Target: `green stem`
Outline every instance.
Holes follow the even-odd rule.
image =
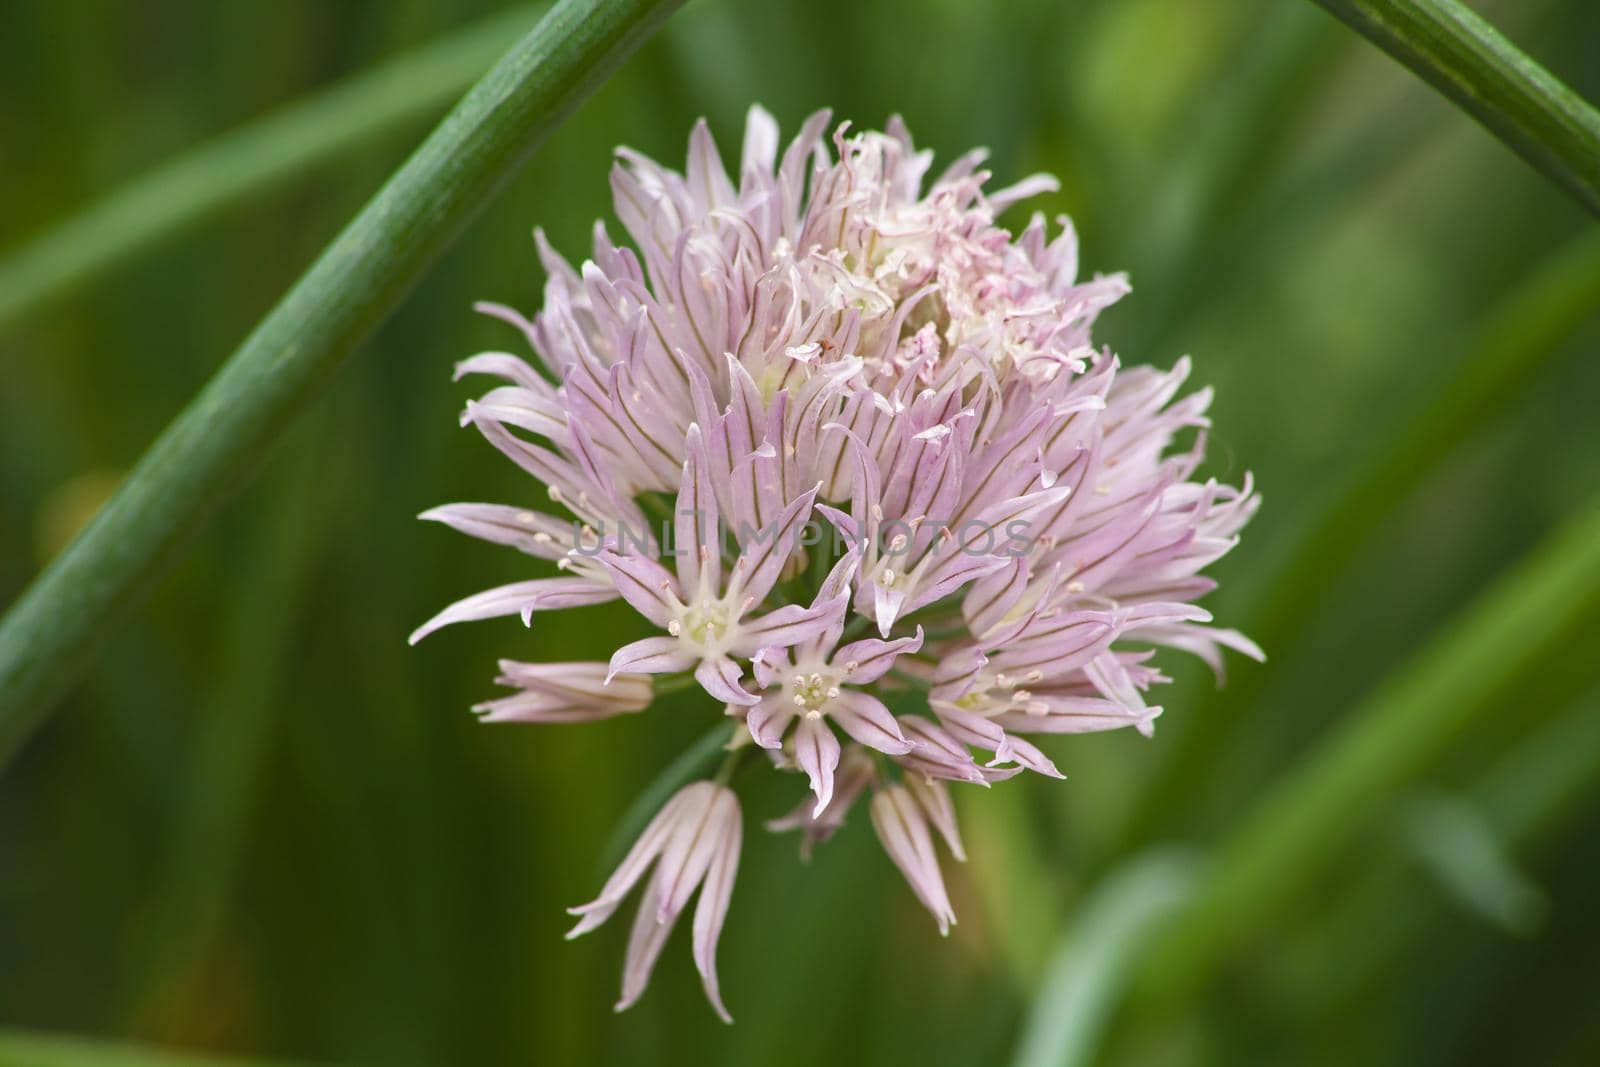
[[[1475,333],[1479,339],[1425,407],[1382,441],[1356,467],[1356,473],[1321,506],[1310,525],[1256,587],[1260,593],[1241,626],[1275,658],[1288,657],[1317,615],[1314,609],[1346,579],[1349,566],[1401,503],[1491,421],[1541,380],[1541,371],[1583,325],[1594,320],[1600,299],[1600,232],[1577,239],[1496,306]],[[1207,727],[1188,731],[1163,755],[1164,772],[1147,792],[1120,837],[1124,845],[1149,839],[1172,810],[1182,806],[1200,783],[1213,773],[1219,756],[1247,724],[1270,672],[1247,669],[1235,673],[1227,687],[1214,691],[1189,713]]]
[[[1266,790],[1219,851],[1215,872],[1192,908],[1187,908],[1145,973],[1148,992],[1167,996],[1188,991],[1237,942],[1324,871],[1326,864],[1406,782],[1415,777],[1475,719],[1501,707],[1507,683],[1546,658],[1561,653],[1565,636],[1600,606],[1600,505],[1592,504],[1499,582],[1402,672],[1382,688],[1274,788]]]
[[[602,877],[614,868],[648,823],[673,795],[692,780],[709,770],[718,752],[723,752],[733,735],[733,727],[725,720],[717,723],[680,754],[640,793],[626,811],[602,849],[600,869]],[[729,756],[740,755],[738,751],[730,752]]]
[[[1398,60],[1474,117],[1502,141],[1578,201],[1591,214],[1600,215],[1600,112],[1507,40],[1492,25],[1455,0],[1316,0],[1320,5]]]
[[[289,1067],[281,1061],[246,1060],[208,1054],[174,1051],[146,1045],[130,1044],[5,1029],[0,1031],[0,1067],[253,1067]]]
[[[1164,850],[1137,855],[1103,881],[1083,904],[1073,925],[1061,941],[1023,1025],[1019,1048],[1013,1062],[1016,1067],[1073,1067],[1094,1062],[1095,1053],[1127,978],[1148,939],[1178,908],[1195,887],[1198,864],[1188,853]]]
[[[1299,958],[1293,969],[1314,976],[1317,1014],[1325,1018],[1349,1018],[1402,975],[1428,954],[1417,949],[1449,919],[1427,896],[1397,909],[1395,900],[1416,895],[1407,858],[1387,849],[1367,859],[1365,871],[1316,922],[1274,944],[1274,955]],[[1586,811],[1600,782],[1600,694],[1592,694],[1517,744],[1477,781],[1459,800],[1481,815],[1496,847],[1505,849],[1510,863],[1529,854],[1542,838]]]
[[[739,747],[728,750],[712,779],[718,785],[727,786],[733,781],[737,773],[749,762],[749,758],[756,750],[753,745],[747,743]]]
[[[1600,787],[1600,692],[1588,696],[1574,711],[1560,717],[1517,746],[1501,760],[1474,791],[1478,806],[1484,810],[1500,833],[1523,840],[1538,835],[1563,816],[1581,808],[1581,801]]]
[[[150,247],[232,207],[286,185],[329,160],[367,146],[394,130],[440,109],[472,83],[534,21],[539,7],[523,6],[505,11],[342,81],[211,140],[133,180],[11,250],[0,263],[0,329],[125,262]]]
[[[352,349],[396,306],[433,261],[538,145],[677,7],[682,0],[563,0],[482,79],[329,247],[142,458],[119,491],[68,549],[38,578],[0,623],[0,764],[13,754],[87,665],[94,649],[222,501],[245,481],[294,417],[302,411]]]
[[[652,695],[657,698],[687,690],[693,688],[699,684],[693,672],[686,672],[681,674],[656,676],[652,682]]]

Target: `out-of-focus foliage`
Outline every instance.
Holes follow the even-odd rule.
[[[1335,726],[1556,525],[1587,507],[1600,480],[1600,311],[1564,315],[1554,332],[1502,310],[1593,224],[1472,122],[1312,6],[1266,0],[743,4],[695,0],[559,133],[344,373],[331,394],[107,649],[88,682],[0,780],[0,1022],[311,1061],[389,1063],[1003,1063],[1060,937],[1096,884],[1154,843],[1224,841],[1265,789],[1301,767]],[[1065,185],[1040,206],[1074,216],[1088,269],[1129,269],[1135,293],[1105,317],[1100,335],[1129,361],[1168,364],[1186,352],[1217,391],[1210,463],[1220,475],[1253,469],[1267,499],[1208,607],[1246,628],[1287,596],[1298,612],[1264,667],[1239,660],[1219,697],[1203,669],[1179,661],[1156,739],[1092,735],[1048,745],[1068,782],[1022,781],[963,800],[971,862],[951,874],[961,926],[942,942],[857,817],[805,867],[790,840],[750,833],[720,958],[734,1029],[703,1005],[681,935],[637,1009],[611,1015],[625,929],[566,945],[563,907],[593,895],[605,839],[632,799],[717,713],[686,693],[645,715],[575,728],[478,727],[465,708],[490,693],[495,657],[587,658],[636,633],[638,621],[615,609],[456,628],[407,650],[404,634],[450,598],[523,575],[525,560],[412,519],[444,499],[537,500],[538,489],[453,420],[466,389],[448,381],[453,360],[515,339],[469,310],[475,298],[533,307],[540,296],[530,226],[576,255],[607,206],[609,151],[619,143],[674,159],[695,116],[706,114],[727,152],[757,99],[790,127],[815,106],[873,126],[895,111],[944,158],[983,142],[1002,181],[1050,169]],[[1595,1063],[1600,844],[1594,843],[1600,619],[1589,617],[1564,650],[1495,694],[1496,710],[1440,744],[1444,756],[1280,913],[1264,917],[1183,1000],[1137,998],[1110,1018],[1102,1063]],[[420,129],[209,224],[0,334],[0,600],[9,601],[420,134]],[[492,10],[492,4],[15,0],[0,46],[0,251],[183,148]],[[1343,486],[1382,465],[1418,417],[1508,320],[1521,332],[1495,341],[1530,368],[1371,524],[1302,599],[1272,583]],[[1584,0],[1481,5],[1516,40],[1591,100],[1600,95],[1600,12]],[[799,784],[765,782],[745,797],[748,826],[788,808]]]

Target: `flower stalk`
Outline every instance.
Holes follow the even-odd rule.
[[[93,652],[213,512],[248,479],[293,419],[303,411],[344,358],[394,309],[426,269],[527,157],[681,2],[677,0],[562,0],[470,92],[317,260],[145,454],[116,494],[0,621],[0,766],[18,749],[87,666]]]
[[[1320,5],[1427,81],[1594,215],[1600,216],[1600,112],[1501,34],[1493,25],[1456,0],[1316,0]]]
[[[0,256],[0,331],[145,251],[233,206],[270,194],[331,159],[369,146],[406,124],[429,116],[459,95],[535,21],[540,4],[500,12],[317,91],[197,147],[132,180]]]

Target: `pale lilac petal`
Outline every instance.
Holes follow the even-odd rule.
[[[701,890],[693,919],[693,957],[707,997],[723,1022],[731,1023],[732,1019],[722,1001],[715,960],[716,948],[729,906],[742,846],[742,817],[734,794],[726,793],[729,802],[723,806],[717,833],[716,847]]]
[[[625,956],[620,997],[613,1007],[616,1012],[625,1011],[638,1001],[647,987],[655,965],[671,933],[674,924],[660,921],[656,917],[655,903],[660,897],[665,868],[658,868],[646,889],[633,923]]]
[[[450,605],[412,632],[407,643],[414,645],[432,632],[451,624],[519,614],[542,593],[552,588],[550,584],[564,579],[537,579],[494,588],[465,598]]]
[[[1055,176],[1043,173],[1033,175],[996,192],[987,194],[985,198],[993,211],[997,214],[1016,202],[1046,193],[1058,191],[1061,183]]]
[[[941,650],[940,661],[935,669],[930,700],[939,699],[954,701],[967,694],[976,682],[978,674],[988,665],[989,659],[978,646],[964,645],[956,648]]]
[[[666,925],[674,923],[708,869],[721,837],[721,827],[729,805],[737,812],[737,802],[733,794],[724,787],[712,786],[710,790],[696,795],[705,797],[704,802],[698,809],[687,807],[679,816],[673,833],[662,850],[658,863],[659,882],[654,901],[656,922]]]
[[[532,510],[492,504],[461,503],[432,508],[418,516],[424,520],[440,522],[468,535],[491,542],[508,545],[535,557],[553,561],[565,557],[574,543],[574,523]]]
[[[747,112],[746,127],[741,156],[741,174],[771,175],[775,165],[779,139],[779,129],[775,119],[768,111],[759,105],[752,105]]]
[[[935,778],[970,782],[987,785],[991,777],[973,759],[965,747],[945,730],[923,717],[912,715],[902,715],[898,719],[902,732],[914,746],[909,752],[895,757],[896,761],[909,769]]]
[[[844,598],[840,597],[831,602],[816,604],[808,608],[797,605],[785,605],[757,618],[744,620],[739,626],[736,639],[730,643],[730,651],[738,655],[750,655],[764,648],[788,648],[815,637],[839,622],[847,605]]]
[[[733,660],[725,656],[703,659],[695,669],[695,676],[705,691],[714,698],[725,703],[738,706],[752,706],[758,703],[760,698],[744,688],[741,683],[743,671]]]
[[[854,642],[839,649],[832,658],[833,665],[843,671],[843,680],[853,685],[864,685],[876,681],[889,671],[898,655],[915,653],[921,649],[923,641],[923,629],[919,626],[913,636],[887,641],[871,638]]]
[[[536,389],[547,386],[545,380],[524,360],[512,354],[501,352],[484,352],[456,363],[453,376],[455,381],[472,374],[486,374],[502,378],[529,389]],[[475,309],[510,322],[526,332],[529,327],[526,321],[517,312],[499,305],[480,303]]]
[[[1043,693],[1032,693],[1024,710],[1008,711],[994,717],[993,721],[1010,731],[1059,734],[1098,732],[1132,726],[1144,733],[1149,733],[1149,723],[1162,712],[1161,707],[1144,707],[1132,708],[1104,698]]]
[[[698,425],[690,424],[686,440],[687,457],[683,464],[682,477],[674,509],[674,551],[681,588],[686,596],[697,599],[720,589],[721,554],[719,541],[720,515],[702,435]]]
[[[531,599],[523,605],[520,614],[524,625],[532,625],[532,617],[535,612],[560,610],[565,608],[588,606],[617,600],[619,595],[614,584],[606,580],[586,577],[567,577],[546,580],[545,586]]]
[[[1116,702],[1137,718],[1136,724],[1140,732],[1149,737],[1153,732],[1153,717],[1143,717],[1145,702],[1130,674],[1116,655],[1109,653],[1101,653],[1085,667],[1085,674],[1105,698]]]
[[[998,753],[1005,744],[1006,735],[1003,729],[989,719],[953,706],[945,705],[933,708],[941,725],[953,739],[963,745],[967,745]]]
[[[747,712],[745,723],[757,745],[770,750],[781,749],[783,736],[798,711],[794,704],[786,699],[781,690],[762,696]]]
[[[882,637],[887,637],[895,622],[905,609],[907,594],[901,590],[889,590],[874,582],[863,588],[863,595],[871,597],[872,616]]]
[[[681,606],[677,581],[669,571],[655,560],[635,553],[620,554],[608,548],[601,551],[595,558],[612,578],[620,595],[643,616],[663,629],[676,617]]]
[[[627,672],[646,674],[674,673],[687,670],[697,662],[697,656],[674,637],[658,636],[639,640],[623,646],[612,655],[609,664],[610,675],[614,676]]]
[[[953,804],[948,787],[943,781],[922,779],[913,775],[906,777],[905,784],[933,826],[938,832],[953,856],[959,861],[965,862],[967,857],[960,837]]]
[[[661,852],[685,812],[699,812],[708,802],[711,783],[699,782],[682,789],[668,801],[646,827],[593,901],[568,909],[569,914],[581,916],[581,921],[565,936],[570,940],[592,930],[605,922]]]
[[[773,523],[750,534],[748,542],[740,544],[741,552],[734,565],[730,594],[759,601],[765,597],[777,580],[783,566],[798,546],[799,530],[810,514],[817,490],[813,487],[790,503]]]
[[[961,550],[956,550],[931,568],[897,613],[906,614],[945,598],[966,585],[1008,567],[1009,560],[998,556],[971,555]]]
[[[643,710],[652,703],[653,693],[650,677],[642,674],[624,674],[611,677],[608,664],[596,662],[564,663],[520,663],[502,660],[499,683],[520,688],[522,692],[473,706],[483,722],[556,723],[590,721]]]
[[[873,695],[857,690],[844,690],[828,704],[827,713],[852,739],[872,749],[890,755],[902,755],[911,751],[915,744],[904,735],[899,723],[885,705]]]
[[[1184,624],[1165,626],[1139,627],[1136,632],[1128,635],[1131,639],[1150,642],[1183,650],[1200,658],[1211,670],[1219,686],[1226,678],[1220,648],[1229,648],[1259,662],[1265,662],[1266,655],[1257,644],[1236,630]]]
[[[859,566],[859,550],[852,545],[840,558],[827,575],[813,600],[814,604],[830,602],[842,597],[848,598],[849,586]]]
[[[1046,755],[1034,745],[1020,738],[1008,735],[1002,752],[996,753],[1000,760],[1009,759],[1028,769],[1052,778],[1062,779],[1066,777]]]
[[[802,716],[794,738],[795,758],[800,767],[808,776],[817,799],[813,812],[813,818],[826,809],[833,796],[835,770],[838,764],[841,748],[837,739],[821,715],[812,713]]]
[[[880,791],[873,799],[870,806],[873,825],[886,852],[900,870],[916,896],[937,920],[942,935],[947,935],[955,920],[922,810],[904,786],[892,785]]]
[[[696,121],[690,136],[688,159],[685,175],[688,188],[703,212],[730,202],[734,199],[734,190],[719,156],[715,141],[705,120]]]

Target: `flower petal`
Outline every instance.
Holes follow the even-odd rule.
[[[841,597],[832,601],[805,607],[798,605],[786,605],[754,619],[743,620],[739,625],[735,639],[730,645],[730,652],[747,656],[765,648],[788,648],[820,635],[839,622],[847,605],[845,598]]]
[[[942,935],[947,935],[950,927],[956,920],[947,895],[923,812],[906,788],[901,785],[893,785],[879,791],[871,803],[870,810],[875,831],[887,854],[900,870],[916,896],[937,920]]]
[[[834,773],[838,765],[841,749],[837,739],[821,715],[813,713],[803,716],[795,733],[794,744],[796,762],[811,780],[811,787],[817,798],[813,813],[814,819],[824,811],[833,797]]]
[[[828,703],[827,713],[852,739],[872,749],[891,755],[902,755],[911,751],[915,746],[904,734],[896,718],[881,701],[868,693],[857,690],[844,690]]]
[[[664,848],[683,813],[706,802],[705,791],[712,783],[694,783],[675,794],[662,808],[646,827],[593,901],[568,909],[569,914],[582,916],[581,921],[565,936],[568,940],[578,937],[604,923]]]
[[[674,510],[674,541],[673,548],[678,576],[685,596],[697,600],[720,589],[721,550],[720,543],[720,515],[703,437],[697,424],[690,424],[686,440],[686,457]]]
[[[781,749],[783,736],[798,711],[793,703],[785,699],[781,690],[763,695],[755,705],[751,706],[746,716],[746,725],[757,745],[770,750]]]
[[[643,616],[664,629],[681,608],[678,583],[671,573],[657,561],[635,552],[621,553],[608,546],[595,557],[612,579],[620,595]]]
[[[752,706],[758,703],[760,698],[742,687],[742,669],[731,659],[725,656],[702,659],[695,669],[695,676],[705,691],[714,698],[728,704],[740,706]]]
[[[412,632],[408,639],[409,644],[414,645],[432,632],[451,624],[519,614],[542,593],[551,589],[553,583],[565,583],[568,579],[557,578],[526,581],[498,587],[467,597],[450,605]]]
[[[919,625],[915,635],[888,641],[872,638],[857,641],[837,650],[832,659],[833,665],[844,670],[843,681],[855,685],[864,685],[876,681],[890,670],[897,656],[919,652],[923,642],[923,630]]]
[[[608,682],[617,675],[626,672],[645,674],[673,673],[688,669],[695,664],[696,655],[675,638],[664,636],[657,636],[636,641],[622,647],[612,655],[609,664]]]
[[[486,503],[458,503],[433,508],[420,514],[419,519],[440,522],[470,536],[496,543],[508,545],[535,557],[553,561],[566,557],[574,542],[574,525],[571,521],[528,509]]]
[[[723,1022],[731,1023],[732,1019],[722,1001],[715,961],[716,948],[728,909],[740,856],[742,841],[742,818],[736,799],[728,792],[729,803],[724,805],[716,832],[718,836],[715,851],[703,884],[693,919],[693,957],[707,997]]]

